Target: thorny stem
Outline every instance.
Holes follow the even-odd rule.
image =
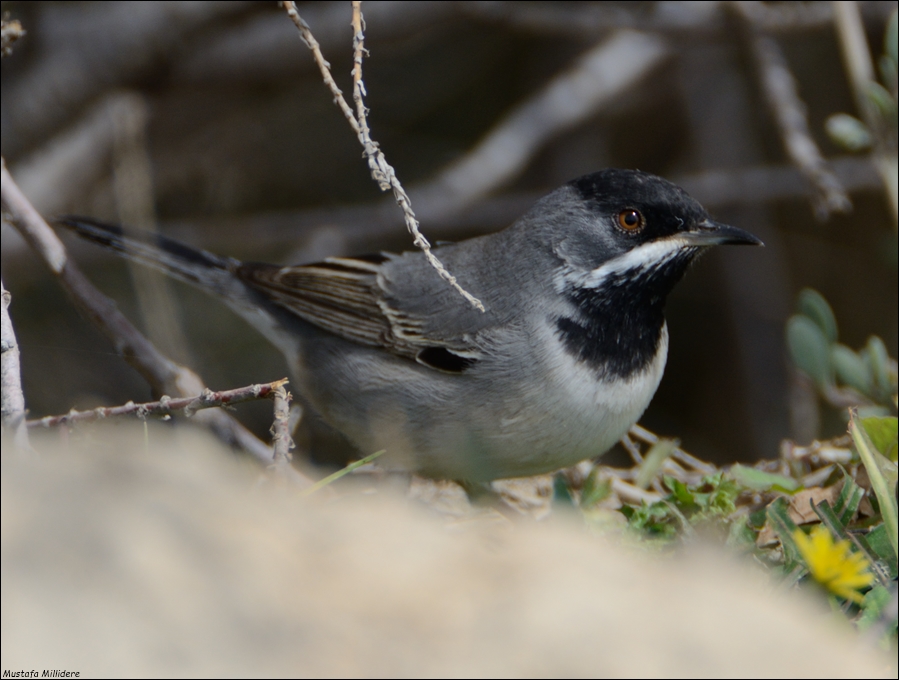
[[[430,244],[420,231],[418,221],[411,207],[411,201],[396,176],[395,170],[387,162],[377,143],[371,137],[366,118],[366,111],[363,101],[365,90],[362,78],[362,61],[364,53],[364,20],[361,13],[361,1],[353,1],[354,58],[353,75],[354,91],[353,98],[357,108],[357,116],[351,109],[330,73],[330,65],[325,59],[318,43],[307,24],[299,14],[295,2],[283,2],[286,12],[297,27],[304,42],[310,49],[326,84],[334,96],[334,100],[352,127],[364,150],[373,179],[377,182],[382,191],[392,190],[396,201],[403,211],[407,228],[414,239],[414,244],[422,250],[426,258],[442,278],[454,288],[473,306],[484,313],[485,309],[480,301],[461,287],[456,279],[432,253]]]

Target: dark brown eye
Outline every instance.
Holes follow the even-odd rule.
[[[625,209],[620,212],[618,216],[618,223],[620,227],[626,231],[631,232],[635,231],[641,228],[644,223],[644,219],[641,213],[635,209]]]

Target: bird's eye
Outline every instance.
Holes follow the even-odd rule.
[[[643,227],[645,221],[643,216],[637,209],[625,209],[620,212],[618,216],[618,225],[624,230],[628,232],[634,232]]]

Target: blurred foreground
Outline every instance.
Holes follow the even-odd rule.
[[[896,662],[863,645],[848,626],[840,627],[829,611],[773,587],[769,581],[725,556],[700,548],[688,556],[638,553],[590,534],[561,512],[548,522],[508,521],[494,513],[450,524],[381,485],[376,493],[318,494],[305,498],[265,480],[251,464],[237,462],[216,443],[192,430],[150,427],[148,447],[139,428],[82,429],[64,446],[41,441],[42,456],[23,459],[4,446],[2,477],[2,669],[65,669],[90,677],[155,675],[428,676],[887,677]]]

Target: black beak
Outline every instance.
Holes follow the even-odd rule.
[[[744,230],[731,226],[715,222],[710,219],[697,223],[694,228],[679,235],[688,240],[692,245],[703,246],[709,246],[727,244],[764,246],[763,242],[759,238]]]

